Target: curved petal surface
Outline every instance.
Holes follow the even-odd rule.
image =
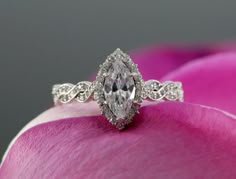
[[[180,67],[186,63],[192,61],[212,55],[225,52],[236,52],[236,43],[217,43],[219,44],[192,45],[168,44],[159,46],[155,45],[131,51],[130,54],[132,58],[139,66],[139,68],[145,80],[152,79],[160,79],[168,73]]]
[[[172,102],[166,102],[141,108],[141,114],[135,117],[135,121],[131,127],[127,130],[120,132],[112,126],[102,116],[72,118],[45,123],[32,128],[23,133],[13,145],[0,169],[0,178],[94,178],[113,178],[117,179],[134,178],[161,178],[190,179],[194,178],[209,179],[209,178],[220,179],[224,178],[233,179],[236,177],[236,124],[235,117],[229,116],[221,111],[192,104]]]
[[[175,80],[183,82],[184,91],[184,95],[185,101],[219,108],[234,114],[236,114],[236,80],[236,53],[230,52],[232,53],[221,53],[196,60],[191,62],[172,72],[166,76],[162,78],[163,81],[168,80]]]

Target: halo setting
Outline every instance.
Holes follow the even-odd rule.
[[[97,91],[98,97],[98,103],[103,113],[112,124],[117,126],[117,128],[122,129],[125,125],[130,123],[133,117],[138,110],[142,101],[141,95],[142,91],[142,79],[137,67],[128,55],[124,53],[119,49],[116,49],[112,54],[108,56],[105,62],[101,66],[97,78],[97,88],[94,90]]]
[[[117,48],[113,53],[108,56],[105,61],[100,67],[96,80],[92,82],[86,81],[79,82],[75,85],[71,84],[72,83],[57,84],[53,86],[52,92],[55,104],[62,103],[69,103],[74,99],[78,102],[86,102],[91,99],[97,101],[100,107],[102,114],[104,114],[110,123],[114,124],[119,129],[123,129],[127,125],[132,122],[133,117],[138,111],[143,100],[147,99],[155,101],[169,100],[173,101],[174,100],[183,101],[183,91],[181,82],[175,82],[169,81],[162,83],[156,80],[152,80],[144,81],[136,65],[128,55]]]

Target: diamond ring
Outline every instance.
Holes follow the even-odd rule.
[[[94,99],[99,105],[102,112],[111,124],[115,125],[119,129],[123,129],[127,124],[131,123],[133,117],[138,111],[143,100],[162,101],[162,100],[179,101],[183,101],[183,90],[181,82],[177,82],[167,81],[162,83],[156,80],[152,80],[144,81],[135,63],[131,60],[130,56],[118,49],[116,49],[113,53],[109,55],[105,61],[100,67],[96,80],[92,82],[87,81],[83,81],[76,84],[67,83],[54,85],[52,91],[55,104],[68,103],[72,101],[83,102],[87,102]]]

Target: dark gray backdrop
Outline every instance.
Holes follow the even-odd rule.
[[[235,10],[236,4],[236,0],[141,0],[95,0],[91,1],[71,0],[40,0],[36,1],[28,0],[0,0],[0,80],[1,84],[0,91],[0,156],[2,155],[7,146],[10,141],[25,124],[37,115],[53,104],[50,95],[51,85],[58,82],[76,82],[84,79],[93,72],[97,70],[98,65],[104,60],[104,57],[118,47],[127,50],[157,42],[186,42],[191,43],[222,40],[235,38],[236,32],[236,14]]]

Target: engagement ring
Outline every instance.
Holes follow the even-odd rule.
[[[87,81],[83,81],[76,84],[67,83],[54,85],[52,91],[55,104],[68,103],[72,101],[83,102],[87,102],[90,100],[95,100],[99,105],[102,112],[111,124],[115,125],[119,129],[123,129],[128,124],[132,122],[132,119],[139,109],[143,100],[162,101],[162,100],[179,101],[183,101],[183,91],[181,82],[177,82],[167,81],[162,83],[156,80],[152,80],[144,81],[136,65],[128,55],[117,48],[113,53],[109,55],[105,61],[100,67],[96,80],[92,82]]]

